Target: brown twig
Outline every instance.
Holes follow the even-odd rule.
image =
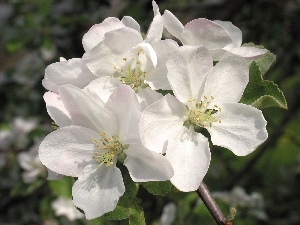
[[[199,187],[196,191],[199,196],[204,203],[208,209],[210,213],[213,217],[217,225],[226,225],[226,219],[218,206],[215,201],[208,189],[204,182],[201,182],[200,186]]]

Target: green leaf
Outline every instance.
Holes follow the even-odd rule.
[[[146,225],[144,214],[144,212],[142,208],[138,206],[136,206],[130,209],[131,214],[129,218],[129,225]]]
[[[143,187],[148,190],[148,191],[154,195],[157,195],[164,196],[171,191],[172,185],[170,182],[171,181],[156,181],[154,182],[150,182],[142,183]]]
[[[74,182],[74,178],[65,176],[66,177],[63,177],[59,180],[53,180],[49,181],[49,185],[54,194],[67,198],[72,198],[72,187]]]
[[[242,103],[248,104],[260,109],[271,107],[277,107],[287,109],[287,104],[284,96],[282,92],[275,83],[271,81],[263,80],[261,71],[259,67],[256,62],[251,62],[249,69],[249,82],[246,88],[240,101]]]
[[[275,62],[276,60],[276,56],[272,53],[269,50],[267,53],[255,61],[259,67],[262,74],[262,76],[266,73]],[[252,43],[247,43],[242,45],[244,47],[254,47],[262,49],[264,49],[264,47],[260,45],[256,45]]]

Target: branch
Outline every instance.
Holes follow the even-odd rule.
[[[200,186],[199,187],[196,191],[199,196],[202,200],[208,209],[210,213],[213,217],[217,225],[226,225],[226,221],[227,222],[223,214],[214,200],[212,196],[204,182],[201,182]]]

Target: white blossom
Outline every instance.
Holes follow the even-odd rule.
[[[214,60],[218,61],[229,56],[236,55],[240,56],[250,61],[257,59],[266,53],[267,53],[267,50],[254,47],[241,47],[242,41],[242,33],[240,29],[235,26],[230,22],[226,21],[220,21],[218,20],[212,21],[205,18],[201,18],[195,19],[189,22],[184,26],[170,11],[166,10],[163,16],[163,23],[168,32],[180,40],[183,45],[202,46],[206,47],[210,50]]]
[[[39,155],[42,162],[45,166],[57,173],[78,178],[73,187],[72,191],[74,204],[85,212],[86,218],[90,219],[98,217],[107,212],[114,210],[118,201],[119,197],[123,195],[125,190],[121,173],[118,167],[116,167],[117,162],[123,163],[128,169],[130,175],[134,182],[158,181],[170,179],[173,175],[173,170],[170,164],[165,157],[160,154],[150,151],[141,144],[138,126],[141,113],[141,109],[134,91],[126,85],[122,85],[115,90],[108,99],[106,103],[102,102],[99,98],[95,99],[86,92],[71,85],[64,85],[59,88],[59,95],[64,106],[73,122],[72,125],[66,125],[49,134],[40,145]],[[60,114],[54,114],[51,116],[55,117]]]
[[[214,66],[209,50],[204,47],[190,46],[183,46],[167,60],[168,78],[175,96],[169,95],[147,107],[141,117],[140,127],[142,142],[148,149],[166,154],[174,169],[174,175],[170,180],[180,191],[192,191],[196,190],[208,170],[210,159],[210,153],[207,138],[201,134],[204,128],[210,133],[212,143],[229,149],[235,154],[241,156],[249,154],[267,138],[266,123],[261,111],[251,106],[238,103],[249,80],[249,73],[247,65],[243,58],[235,56],[228,57],[222,60]]]
[[[53,210],[54,210],[56,216],[65,216],[71,221],[75,221],[73,220],[84,218],[84,214],[83,214],[76,208],[71,199],[67,199],[62,197],[60,197],[53,201],[51,205]]]

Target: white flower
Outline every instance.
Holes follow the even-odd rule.
[[[212,193],[213,197],[221,199],[221,200],[230,205],[238,208],[241,207],[246,208],[248,209],[248,213],[253,215],[258,218],[264,220],[266,220],[268,217],[264,210],[264,202],[263,197],[260,193],[254,192],[250,194],[247,194],[243,187],[239,187],[241,186],[236,186],[229,192],[216,192]]]
[[[100,98],[105,102],[114,89],[122,84],[130,85],[138,95],[139,101],[143,109],[163,96],[155,91],[159,89],[171,89],[166,76],[167,71],[166,64],[167,57],[178,48],[178,44],[172,40],[162,40],[163,24],[161,15],[157,4],[153,1],[153,5],[154,17],[144,40],[140,32],[140,26],[132,17],[126,16],[120,21],[118,18],[112,17],[105,19],[102,23],[94,25],[90,29],[83,37],[82,43],[86,52],[82,59],[72,59],[68,61],[63,61],[51,64],[46,68],[43,86],[50,91],[57,93],[59,85],[71,84],[77,87],[82,88],[86,87],[90,82],[94,80],[92,90],[87,90],[93,94],[99,94],[97,90],[104,89],[106,93],[101,90]]]
[[[166,29],[174,36],[180,40],[183,45],[201,46],[202,45],[210,50],[214,60],[218,61],[231,55],[237,55],[242,57],[248,60],[255,60],[263,55],[268,51],[265,49],[261,49],[254,47],[241,47],[242,41],[242,33],[240,29],[235,26],[230,22],[226,21],[211,21],[204,18],[200,18],[193,20],[189,22],[184,26],[170,11],[166,10],[163,16],[163,22]]]
[[[174,169],[174,175],[170,180],[180,191],[191,191],[196,190],[208,170],[210,159],[210,153],[207,138],[200,133],[205,128],[210,133],[212,143],[229,149],[235,154],[240,156],[249,154],[267,138],[266,122],[260,110],[250,106],[238,103],[248,82],[249,77],[247,63],[240,57],[232,56],[220,61],[217,65],[213,67],[213,61],[208,50],[204,47],[184,46],[169,58],[167,64],[169,81],[176,97],[169,95],[151,105],[143,112],[140,123],[141,137],[143,143],[148,149],[165,153]]]
[[[40,144],[40,141],[38,141],[26,152],[22,152],[17,155],[17,158],[20,165],[25,171],[24,173],[23,171],[22,177],[25,183],[30,183],[34,182],[37,178],[39,176],[45,173],[46,169],[41,162],[38,155],[38,148]]]
[[[66,216],[70,221],[74,221],[74,220],[83,218],[84,216],[74,205],[71,199],[67,199],[62,197],[60,197],[53,201],[51,205],[53,210],[55,211],[55,215],[58,216]]]
[[[84,54],[83,59],[90,71],[101,78],[93,82],[94,90],[109,86],[107,97],[115,87],[117,87],[123,83],[129,85],[137,94],[140,102],[143,108],[162,97],[162,95],[154,91],[160,89],[170,90],[170,86],[166,76],[167,71],[166,64],[167,58],[178,48],[178,44],[172,40],[161,40],[162,36],[163,26],[162,19],[158,7],[153,0],[154,18],[144,40],[140,32],[140,28],[137,22],[132,17],[124,17],[121,22],[115,18],[108,18],[100,24],[95,25],[83,36],[83,43],[86,53]],[[105,101],[106,97],[100,96]]]
[[[59,88],[59,95],[75,125],[65,126],[49,134],[40,145],[39,155],[41,160],[44,165],[55,172],[69,176],[78,177],[72,189],[74,204],[85,212],[86,218],[90,219],[98,217],[107,212],[114,210],[120,196],[122,196],[125,190],[120,170],[116,166],[117,162],[123,163],[128,168],[131,178],[136,182],[168,180],[173,176],[173,170],[170,164],[165,157],[160,154],[150,151],[143,146],[140,141],[140,136],[138,127],[141,111],[137,98],[133,90],[125,84],[116,89],[109,98],[105,104],[101,100],[90,97],[86,92],[71,85],[66,85]]]

